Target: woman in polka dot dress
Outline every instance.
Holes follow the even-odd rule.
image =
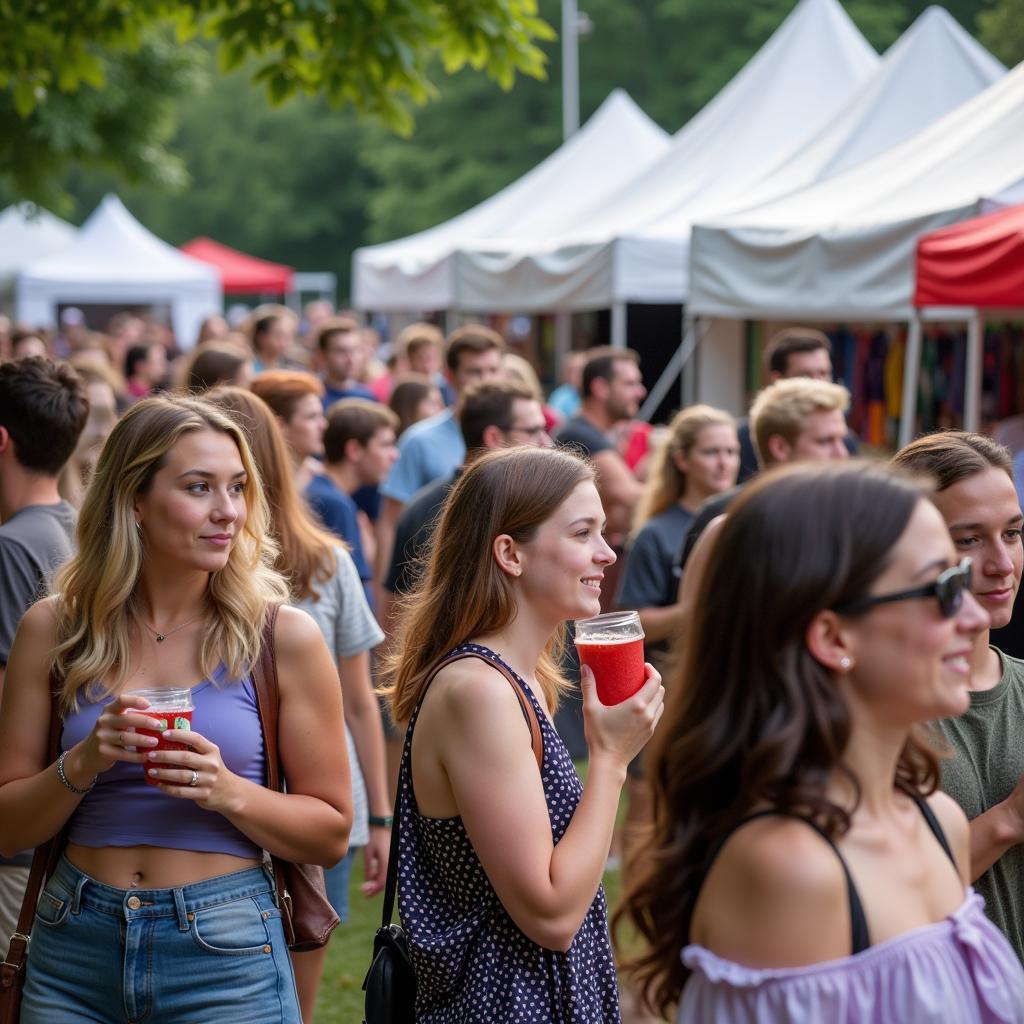
[[[609,1024],[620,1021],[616,975],[609,941],[602,875],[627,764],[649,739],[662,712],[664,692],[657,672],[648,664],[646,683],[636,696],[613,708],[602,706],[586,669],[582,684],[590,764],[585,788],[549,718],[564,685],[557,668],[564,620],[598,615],[602,573],[616,558],[601,536],[604,516],[589,464],[567,452],[523,447],[488,453],[464,472],[446,500],[424,578],[404,611],[390,696],[396,720],[408,723],[399,787],[398,903],[418,978],[416,1021],[425,1024],[527,1024]],[[540,771],[531,743],[532,728],[510,683],[518,687],[536,715],[544,745]],[[452,651],[470,656],[435,669]],[[512,671],[508,681],[494,664]]]

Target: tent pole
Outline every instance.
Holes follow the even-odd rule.
[[[919,383],[923,327],[920,312],[914,309],[908,325],[908,334],[905,352],[903,374],[903,385],[898,442],[900,449],[911,441],[916,420],[917,398]]]
[[[639,420],[648,421],[652,417],[691,358],[705,331],[700,330],[695,318],[684,322],[685,334],[679,347],[648,394],[637,415]]]
[[[968,322],[964,405],[964,429],[969,432],[975,432],[979,429],[982,385],[982,359],[984,318],[981,310],[975,309]]]
[[[572,348],[572,314],[567,312],[555,313],[555,340],[554,367],[556,379],[560,380],[560,373],[565,364],[565,360]]]
[[[626,339],[627,331],[627,309],[624,301],[615,301],[611,307],[611,344],[615,347],[624,349],[627,345]]]

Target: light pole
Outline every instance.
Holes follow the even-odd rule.
[[[576,0],[562,0],[562,89],[563,111],[563,141],[567,140],[579,129],[579,65],[578,54],[579,14]]]

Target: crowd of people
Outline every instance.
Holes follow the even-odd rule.
[[[62,853],[35,907],[21,1021],[313,1022],[327,950],[289,951],[270,858],[323,865],[329,902],[346,922],[356,860],[364,897],[380,894],[391,870],[418,985],[415,1020],[430,1024],[641,1021],[1024,1021],[1024,762],[1014,730],[1024,714],[1024,663],[991,643],[1010,622],[1024,564],[1024,523],[1008,450],[984,435],[950,431],[922,436],[892,457],[861,459],[846,420],[850,393],[833,379],[828,337],[810,329],[782,330],[765,348],[765,383],[743,420],[701,403],[652,428],[636,419],[646,393],[637,353],[609,346],[570,354],[561,385],[545,396],[534,367],[490,326],[410,324],[384,346],[376,332],[319,301],[301,318],[283,306],[260,306],[239,329],[210,316],[192,350],[179,352],[164,328],[124,312],[99,334],[66,309],[57,334],[0,326],[0,936],[15,933],[33,848],[58,836]],[[636,610],[644,632],[645,668],[639,690],[620,704],[604,706],[592,671],[574,657],[572,622],[615,609]],[[278,683],[277,735],[269,738],[253,670],[270,635]],[[154,737],[153,700],[171,689],[188,692],[190,713]],[[623,895],[610,917],[601,878],[620,864]],[[276,751],[287,787],[268,786],[270,752]]]

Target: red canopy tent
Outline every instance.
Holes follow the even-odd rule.
[[[920,238],[917,244],[915,306],[968,306],[978,308],[1024,308],[1024,205],[1008,208],[936,230]]]
[[[1010,207],[938,229],[918,239],[915,266],[915,314],[908,333],[904,382],[904,414],[901,421],[900,445],[910,440],[917,390],[921,346],[922,314],[934,319],[964,320],[967,324],[967,349],[965,383],[964,426],[965,430],[977,430],[980,424],[984,311],[992,309],[1024,309],[1024,205]]]
[[[243,294],[287,294],[293,289],[294,268],[251,256],[205,237],[198,237],[181,246],[180,251],[194,258],[215,266],[221,273],[223,290],[228,293]]]

